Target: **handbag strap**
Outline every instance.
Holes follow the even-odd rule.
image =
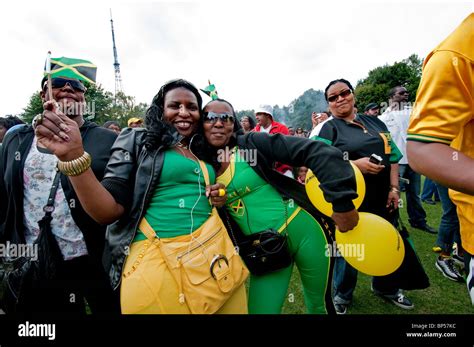
[[[201,172],[202,171],[206,186],[210,186],[210,182],[209,173],[207,168],[204,162],[204,161],[198,159],[199,164],[201,168]],[[208,200],[210,205],[213,206],[211,201],[211,197],[209,196]]]
[[[210,185],[210,181],[209,174],[208,170],[205,164],[202,160],[198,160],[200,166],[202,171],[206,186],[209,185]]]
[[[56,172],[50,192],[47,202],[47,203],[43,208],[44,213],[45,211],[45,217],[51,217],[53,210],[54,212],[55,206],[54,208],[55,197],[60,183],[59,181],[61,174],[58,170]]]
[[[146,236],[149,241],[153,241],[154,238],[159,238],[145,217],[143,217],[139,225],[139,230]]]
[[[230,235],[234,244],[234,247],[238,253],[238,244],[239,244],[237,239],[235,236],[234,231],[231,225],[227,210],[226,211],[225,207],[221,210],[224,215],[225,215],[226,219],[227,229],[230,233]],[[238,227],[237,231],[242,239],[245,236],[242,231]]]

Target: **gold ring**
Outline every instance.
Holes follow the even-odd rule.
[[[36,124],[42,124],[44,117],[43,113],[39,114],[38,114],[36,121]]]
[[[225,189],[220,188],[218,192],[219,192],[219,195],[217,196],[221,197],[226,195],[226,193]]]
[[[42,124],[43,118],[43,114],[40,114],[36,115],[33,119],[32,124],[33,128],[37,128],[35,127],[39,125]]]

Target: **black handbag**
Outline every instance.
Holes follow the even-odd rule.
[[[45,286],[45,282],[55,278],[59,264],[63,261],[62,254],[51,230],[52,213],[54,210],[54,200],[59,184],[60,173],[58,171],[55,176],[47,203],[43,208],[45,215],[38,223],[40,229],[40,233],[33,245],[33,250],[36,250],[36,257],[23,255],[13,259],[5,258],[0,259],[0,307],[7,313],[15,313],[17,307],[27,290]]]
[[[250,272],[255,275],[262,275],[288,267],[293,261],[290,253],[288,247],[287,235],[279,232],[273,229],[269,229],[258,233],[246,236],[245,240],[238,244],[239,250],[239,255],[241,256]]]
[[[249,235],[245,235],[238,227],[232,228],[227,211],[224,211],[227,222],[228,229],[240,256],[246,265],[251,274],[259,276],[285,268],[291,265],[293,261],[292,256],[288,247],[287,224],[284,231],[280,233],[274,229],[270,229]],[[285,223],[287,223],[287,206],[285,205]]]
[[[386,282],[386,283],[401,289],[407,290],[424,289],[428,288],[430,285],[429,279],[420,260],[417,255],[412,241],[406,228],[398,215],[398,224],[397,228],[404,242],[405,254],[403,261],[399,268],[394,272],[386,276],[379,277],[380,282]]]

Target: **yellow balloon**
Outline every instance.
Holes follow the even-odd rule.
[[[358,167],[351,161],[350,162],[352,167],[355,173],[356,179],[358,197],[357,198],[353,200],[353,202],[357,210],[360,207],[364,199],[366,190],[365,180],[362,173]]]
[[[305,180],[305,185],[307,194],[310,200],[315,207],[321,212],[326,215],[330,217],[333,213],[332,204],[326,201],[322,191],[319,186],[321,184],[312,171],[309,168]],[[358,197],[353,200],[356,209],[359,208],[363,201],[365,196],[366,187],[364,178],[359,168],[351,162],[350,163],[355,173],[356,179]]]
[[[343,233],[336,229],[336,241],[338,249],[341,254],[349,264],[359,271],[372,276],[384,276],[393,273],[402,263],[405,254],[405,250],[403,240],[395,227],[383,218],[371,213],[359,212],[359,224],[353,230]]]

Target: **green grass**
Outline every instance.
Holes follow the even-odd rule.
[[[411,228],[408,222],[406,208],[401,208],[401,214],[402,220],[409,231],[419,257],[430,280],[430,287],[424,290],[405,291],[405,295],[415,304],[414,310],[404,310],[392,304],[373,294],[370,289],[371,277],[361,273],[359,274],[352,305],[349,307],[348,314],[474,314],[474,308],[471,304],[465,283],[456,283],[444,277],[434,265],[437,255],[432,250],[438,236],[417,229]],[[299,275],[295,267],[288,293],[288,299],[283,308],[283,314],[301,314],[306,312],[304,302]],[[441,202],[434,205],[423,204],[427,217],[428,224],[438,229],[442,213]],[[404,193],[401,198],[405,199]]]

